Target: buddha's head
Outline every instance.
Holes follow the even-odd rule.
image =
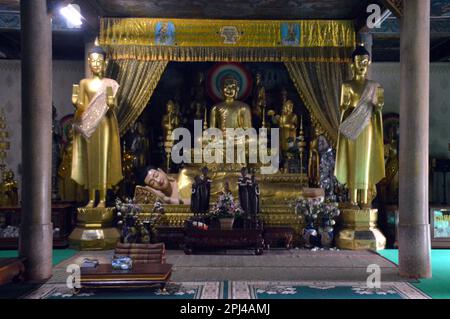
[[[236,99],[239,92],[239,85],[238,81],[234,78],[226,78],[223,83],[222,92],[226,100],[232,100]]]
[[[170,189],[170,182],[169,178],[165,172],[160,169],[154,170],[156,169],[152,169],[148,171],[148,172],[144,182],[147,185],[154,189],[159,190],[164,192]]]
[[[88,59],[88,63],[93,74],[98,76],[103,74],[107,66],[106,53],[101,47],[94,47],[93,49],[89,51]]]
[[[291,100],[287,100],[283,105],[283,114],[291,114],[293,111],[293,102]]]
[[[352,60],[353,62],[351,66],[354,76],[355,77],[363,77],[363,78],[367,75],[369,66],[370,66],[371,62],[371,58],[370,54],[365,48],[363,45],[359,45],[355,50],[352,55]]]
[[[175,105],[173,101],[171,100],[170,99],[167,103],[166,108],[167,106],[167,112],[168,114],[173,113],[174,109],[175,109]]]

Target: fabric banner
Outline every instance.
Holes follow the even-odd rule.
[[[176,61],[298,61],[321,62],[349,62],[349,57],[355,45],[355,31],[353,21],[342,20],[291,20],[287,21],[271,20],[208,20],[174,19],[120,18],[101,18],[100,44],[106,48],[113,59],[163,60]]]

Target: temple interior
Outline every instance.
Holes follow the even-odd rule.
[[[450,133],[450,0],[230,1],[83,0],[63,1],[39,0],[0,0],[0,299],[368,299],[450,299]]]

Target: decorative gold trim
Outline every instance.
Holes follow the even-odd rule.
[[[234,20],[182,19],[123,18],[101,18],[100,23],[100,34],[99,41],[100,45],[120,45],[162,47],[171,46],[192,48],[193,47],[235,47],[272,48],[301,47],[305,48],[322,47],[355,47],[355,29],[353,20],[291,20],[287,21],[277,20]],[[230,32],[222,32],[226,30],[232,30],[235,34],[230,36]]]

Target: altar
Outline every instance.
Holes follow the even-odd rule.
[[[372,180],[364,189],[364,199],[353,191],[353,184],[343,182],[346,172],[339,163],[340,176],[335,173],[336,147],[343,138],[339,133],[340,109],[343,105],[336,93],[350,74],[349,62],[360,63],[356,59],[368,57],[364,52],[354,51],[356,36],[351,21],[248,21],[126,18],[103,18],[97,45],[88,58],[94,74],[104,75],[93,63],[98,60],[105,65],[104,71],[108,81],[105,102],[118,121],[107,129],[114,133],[98,139],[101,146],[108,137],[111,150],[106,150],[116,158],[120,140],[121,163],[101,153],[85,157],[101,160],[100,171],[108,172],[103,183],[91,182],[93,171],[85,173],[83,165],[92,165],[81,155],[83,144],[77,140],[89,139],[91,123],[77,123],[72,165],[72,178],[89,189],[88,206],[79,209],[79,220],[95,214],[108,218],[79,224],[71,236],[72,247],[93,247],[83,242],[96,231],[100,237],[89,239],[105,241],[104,249],[125,236],[104,230],[114,224],[113,214],[101,214],[109,198],[129,199],[139,212],[135,226],[130,226],[129,232],[149,225],[154,218],[156,206],[161,216],[151,226],[154,232],[153,240],[164,242],[168,247],[185,248],[190,234],[184,226],[196,216],[234,215],[235,211],[260,218],[262,229],[252,241],[258,248],[273,245],[289,247],[324,239],[323,246],[334,243],[334,223],[339,213],[336,207],[349,203],[354,209],[374,199]],[[72,100],[78,111],[84,107],[80,99],[86,81],[74,86]],[[219,204],[230,195],[233,208],[229,211],[220,211]],[[368,244],[378,248],[383,246],[383,237],[375,234]],[[379,103],[382,107],[382,91],[377,91]],[[147,229],[142,238],[151,238]],[[101,195],[97,205],[96,191]],[[384,173],[376,167],[379,177]],[[235,228],[229,234],[241,231]],[[359,243],[356,247],[367,247]]]

